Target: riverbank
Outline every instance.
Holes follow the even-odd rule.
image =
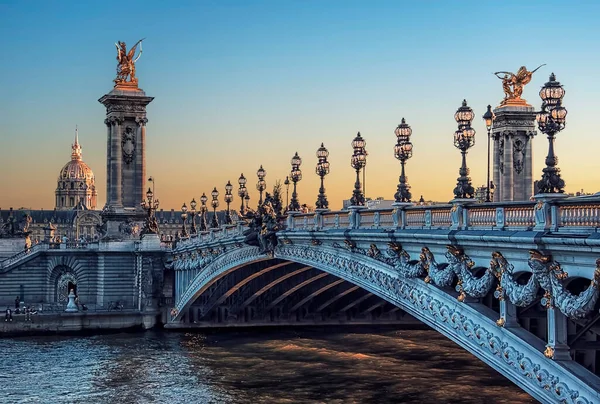
[[[115,331],[129,331],[150,329],[158,324],[159,312],[117,311],[103,312],[52,313],[36,314],[31,316],[31,321],[26,321],[25,315],[13,315],[13,321],[4,321],[4,317],[0,318],[0,337],[36,336],[43,335],[91,333],[99,333]]]

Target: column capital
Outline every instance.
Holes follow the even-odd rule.
[[[148,119],[145,117],[136,117],[135,122],[136,122],[138,126],[146,126]]]

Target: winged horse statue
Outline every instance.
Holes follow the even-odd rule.
[[[128,52],[127,50],[125,42],[118,41],[115,45],[117,49],[117,59],[118,63],[117,70],[117,76],[114,81],[116,85],[123,84],[129,84],[137,86],[138,80],[135,76],[135,63],[138,61],[142,54],[142,42],[145,38],[139,40]],[[138,44],[140,47],[138,55],[135,57],[135,52]],[[129,81],[127,79],[129,75]]]

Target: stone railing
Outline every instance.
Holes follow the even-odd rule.
[[[600,196],[595,198],[559,198],[541,195],[536,201],[516,202],[479,203],[467,200],[460,200],[453,203],[428,206],[418,206],[410,204],[404,204],[391,209],[353,209],[339,211],[317,212],[306,214],[296,214],[288,218],[287,225],[288,230],[366,229],[428,229],[473,230],[555,231],[578,232],[584,230],[595,232],[600,228]]]
[[[242,235],[242,234],[246,228],[239,224],[237,225],[228,225],[215,229],[211,229],[208,231],[181,238],[175,242],[173,242],[174,246],[173,248],[182,247],[190,245],[201,244],[207,243]]]
[[[89,250],[99,250],[99,242],[77,242],[57,243],[53,242],[51,243],[42,243],[36,244],[31,247],[20,252],[0,262],[0,269],[6,268],[25,259],[38,252],[52,250],[78,250],[82,249]]]
[[[46,243],[37,244],[28,249],[26,249],[0,262],[0,269],[3,269],[29,256],[30,255],[40,251],[44,251],[49,249],[50,245]]]
[[[286,221],[286,230],[291,231],[298,230],[309,231],[344,230],[358,229],[363,230],[400,230],[404,229],[419,230],[496,230],[577,233],[596,233],[600,228],[600,197],[558,197],[554,195],[541,195],[536,201],[480,203],[473,200],[456,200],[451,203],[427,206],[404,204],[388,209],[366,209],[353,207],[347,210],[289,214]],[[243,223],[236,225],[225,226],[178,240],[175,248],[193,245],[216,242],[241,235],[246,228]]]

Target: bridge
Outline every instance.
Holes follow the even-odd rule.
[[[252,223],[240,223],[182,238],[172,251],[172,268],[175,274],[175,301],[167,327],[176,328],[211,322],[223,326],[241,326],[245,324],[303,324],[331,318],[342,321],[352,317],[394,319],[404,312],[443,334],[491,366],[542,402],[588,403],[600,402],[598,319],[598,304],[600,273],[600,197],[542,198],[532,202],[477,203],[458,200],[446,205],[420,206],[399,202],[394,209],[373,210],[356,207],[336,212],[323,210],[308,214],[291,212],[284,218],[285,226],[270,238],[254,233],[258,239],[253,241]]]

